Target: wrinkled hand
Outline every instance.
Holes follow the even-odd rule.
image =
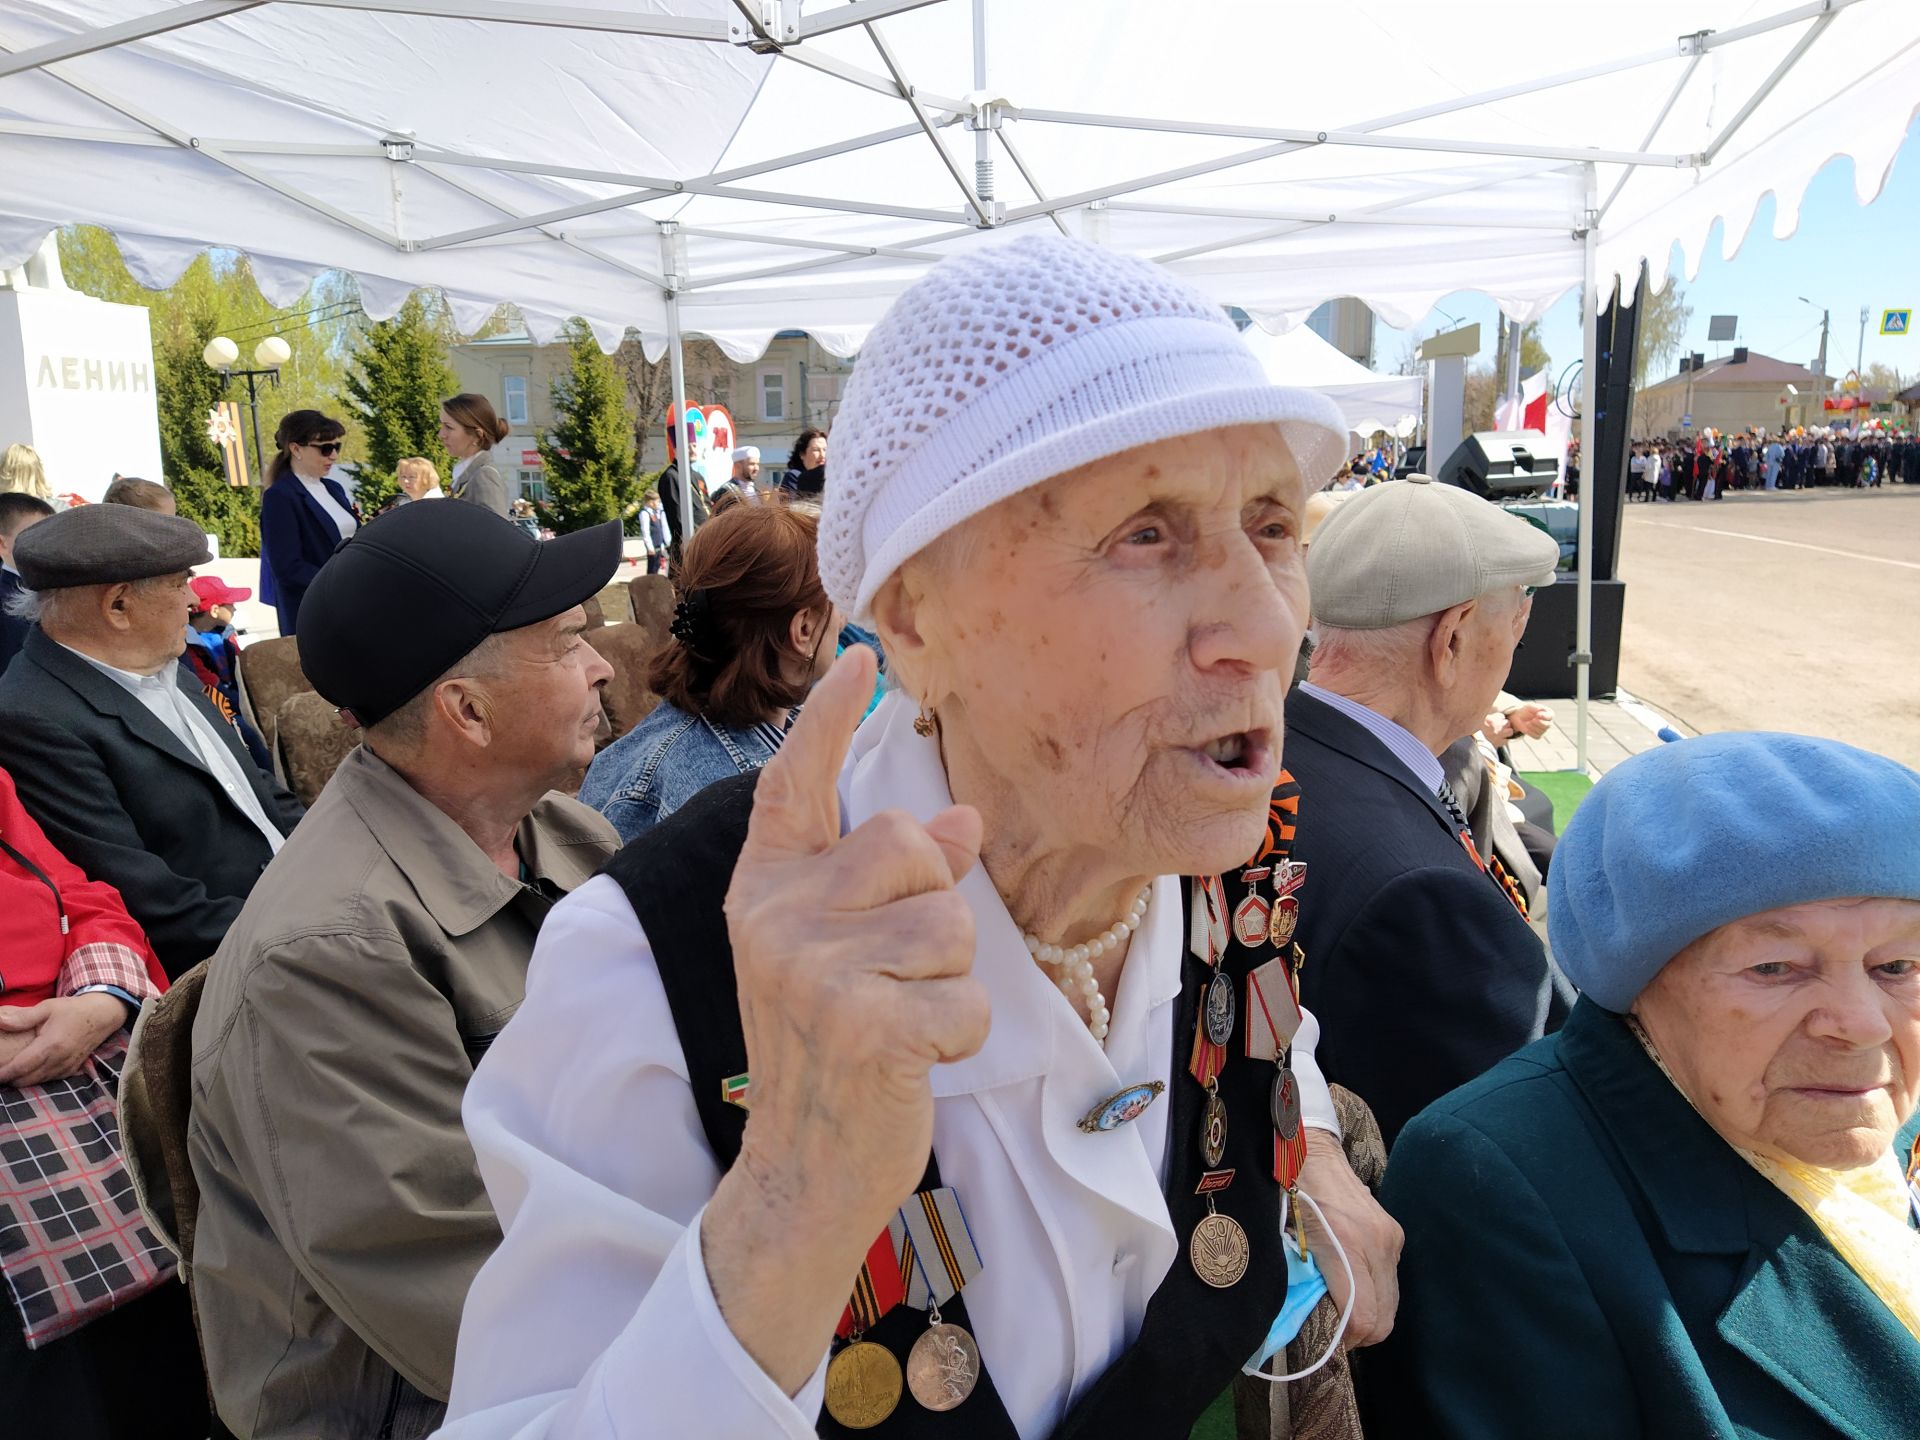
[[[1344,1312],[1351,1301],[1352,1313],[1342,1344],[1347,1348],[1363,1347],[1384,1340],[1392,1329],[1398,1305],[1397,1264],[1404,1238],[1402,1230],[1351,1170],[1338,1137],[1323,1129],[1307,1128],[1307,1158],[1299,1184],[1320,1206],[1345,1252],[1353,1273],[1352,1294],[1332,1243],[1309,1207],[1300,1206],[1309,1248],[1325,1278],[1336,1303]]]
[[[876,664],[870,648],[856,645],[821,680],[780,751],[761,772],[747,838],[738,858],[726,904],[751,1081],[748,1119],[740,1159],[709,1207],[703,1251],[716,1298],[741,1343],[789,1393],[817,1362],[866,1248],[919,1182],[931,1150],[933,1115],[930,1069],[976,1052],[989,1031],[986,989],[971,974],[975,926],[955,884],[978,860],[982,823],[972,808],[955,806],[923,824],[899,812],[883,812],[842,838],[837,787],[842,764],[873,688]],[[761,1252],[758,1232],[779,1242]]]
[[[1555,715],[1551,707],[1533,702],[1527,702],[1506,713],[1505,719],[1515,732],[1536,739],[1544,737],[1554,724]]]
[[[28,1007],[0,1007],[0,1036],[30,1037],[27,1044],[0,1063],[0,1083],[16,1086],[39,1084],[78,1073],[94,1050],[127,1022],[124,1004],[110,994],[96,992],[78,996],[53,998]]]

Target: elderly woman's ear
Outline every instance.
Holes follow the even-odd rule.
[[[931,702],[947,690],[940,618],[928,601],[934,590],[930,582],[943,563],[938,546],[907,561],[878,589],[873,601],[874,624],[888,658],[889,672],[905,692],[921,703]]]

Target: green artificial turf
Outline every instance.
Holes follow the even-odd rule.
[[[1546,794],[1553,803],[1556,834],[1564,834],[1567,823],[1571,818],[1580,801],[1592,787],[1593,783],[1589,777],[1577,771],[1557,771],[1553,772],[1523,772],[1520,778]]]

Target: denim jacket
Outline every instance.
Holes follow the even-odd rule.
[[[785,727],[763,724],[737,728],[720,725],[663,701],[637,727],[602,751],[593,761],[580,792],[580,800],[603,814],[624,841],[632,841],[717,780],[761,769],[778,748],[799,709],[789,712]]]

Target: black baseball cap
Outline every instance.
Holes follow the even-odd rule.
[[[297,627],[301,667],[318,692],[363,726],[372,726],[421,692],[490,635],[539,623],[585,602],[611,580],[622,558],[622,528],[617,520],[542,542],[502,516],[464,501],[448,499],[407,504],[369,522],[337,547],[302,599]]]

